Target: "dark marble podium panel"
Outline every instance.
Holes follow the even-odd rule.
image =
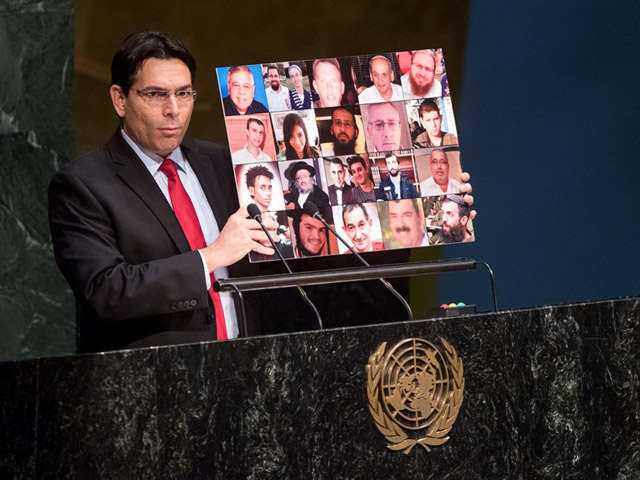
[[[462,479],[554,479],[640,479],[640,302],[635,298],[443,319],[378,325],[190,345],[0,364],[0,411],[2,415],[0,478],[203,479],[375,479],[379,478]],[[435,342],[441,336],[452,344],[464,362],[465,399],[447,443],[428,452],[417,447],[408,455],[388,450],[368,411],[365,366],[370,356],[383,341],[391,345],[410,336]]]

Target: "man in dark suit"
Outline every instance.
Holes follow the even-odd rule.
[[[268,256],[274,252],[257,222],[247,218],[246,208],[237,210],[231,161],[227,149],[206,142],[184,140],[193,109],[195,60],[177,40],[159,33],[144,32],[128,36],[112,61],[112,83],[110,93],[114,108],[121,121],[120,127],[105,146],[66,165],[55,174],[49,187],[49,220],[56,261],[72,289],[78,304],[79,350],[90,351],[184,343],[235,337],[239,332],[232,299],[208,291],[214,276],[227,276],[251,250]],[[183,226],[184,209],[189,210],[197,225]]]
[[[330,174],[334,183],[328,187],[330,201],[331,205],[342,205],[343,201],[342,201],[344,193],[345,193],[353,187],[348,183],[346,183],[345,174],[346,167],[339,158],[330,158]]]
[[[292,164],[285,173],[289,180],[293,183],[293,187],[289,193],[285,194],[284,198],[287,203],[286,209],[301,209],[306,201],[312,201],[321,211],[329,206],[329,198],[327,194],[315,185],[315,181],[314,177],[316,172],[314,167],[303,161],[299,161]]]

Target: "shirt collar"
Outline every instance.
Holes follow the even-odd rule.
[[[143,148],[136,143],[125,133],[124,129],[121,128],[120,131],[124,139],[131,147],[152,175],[155,175],[164,159],[162,157]],[[186,172],[186,161],[181,150],[180,145],[166,158],[170,158],[173,160],[177,167]]]

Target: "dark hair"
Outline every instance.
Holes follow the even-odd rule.
[[[302,118],[297,113],[290,113],[285,116],[283,123],[283,135],[285,144],[286,160],[298,159],[297,153],[291,145],[289,139],[292,137],[295,126],[298,126],[302,129],[305,136],[305,145],[303,148],[303,158],[314,158],[319,157],[310,144],[309,138],[305,124]]]
[[[352,166],[355,163],[361,163],[364,169],[367,170],[367,166],[365,161],[361,156],[357,155],[347,158],[347,163],[350,171]]]
[[[413,198],[409,199],[409,198],[406,199],[392,200],[388,202],[384,202],[387,204],[387,214],[389,217],[389,206],[391,203],[398,204],[405,201],[410,201],[415,212],[417,216],[417,217],[424,216],[424,212],[420,210],[420,204],[419,206],[418,201],[420,199]]]
[[[352,111],[348,108],[344,106],[340,106],[334,108],[331,113],[331,118],[333,122],[333,120],[335,111],[339,110],[343,110],[348,112],[351,115],[354,122],[354,125],[357,130],[357,125],[355,122],[355,115],[353,111]]]
[[[269,64],[267,68],[267,72],[272,69],[275,69],[278,73],[280,76],[280,72],[278,66],[274,64]]]
[[[358,204],[347,204],[343,206],[342,216],[343,220],[343,224],[345,221],[345,214],[350,212],[356,209],[356,208],[360,208],[362,211],[365,218],[365,220],[369,221],[370,217],[368,212],[365,206],[361,203],[356,203]]]
[[[173,59],[181,60],[188,68],[191,74],[191,82],[195,80],[196,61],[188,50],[176,39],[160,32],[139,32],[127,36],[114,56],[111,66],[112,84],[120,86],[126,96],[135,80],[135,75],[145,60],[152,58],[168,60]]]
[[[458,210],[459,218],[466,217],[470,218],[470,206],[460,197],[460,201],[454,200],[449,196],[443,201],[443,205],[448,202],[456,204],[458,206]]]
[[[440,111],[434,99],[433,98],[429,98],[422,101],[419,107],[419,117],[421,118],[422,117],[424,113],[432,112],[433,111],[437,112],[440,117],[441,115]]]
[[[247,187],[254,187],[257,176],[263,176],[267,177],[272,181],[275,175],[266,167],[262,165],[257,165],[247,170],[245,174]]]
[[[332,163],[338,165],[340,165],[344,170],[345,166],[344,163],[338,158],[334,157],[329,159],[330,163]]]

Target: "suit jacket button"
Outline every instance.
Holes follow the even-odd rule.
[[[205,323],[209,325],[214,323],[215,319],[215,315],[211,314],[207,314],[205,318]]]

